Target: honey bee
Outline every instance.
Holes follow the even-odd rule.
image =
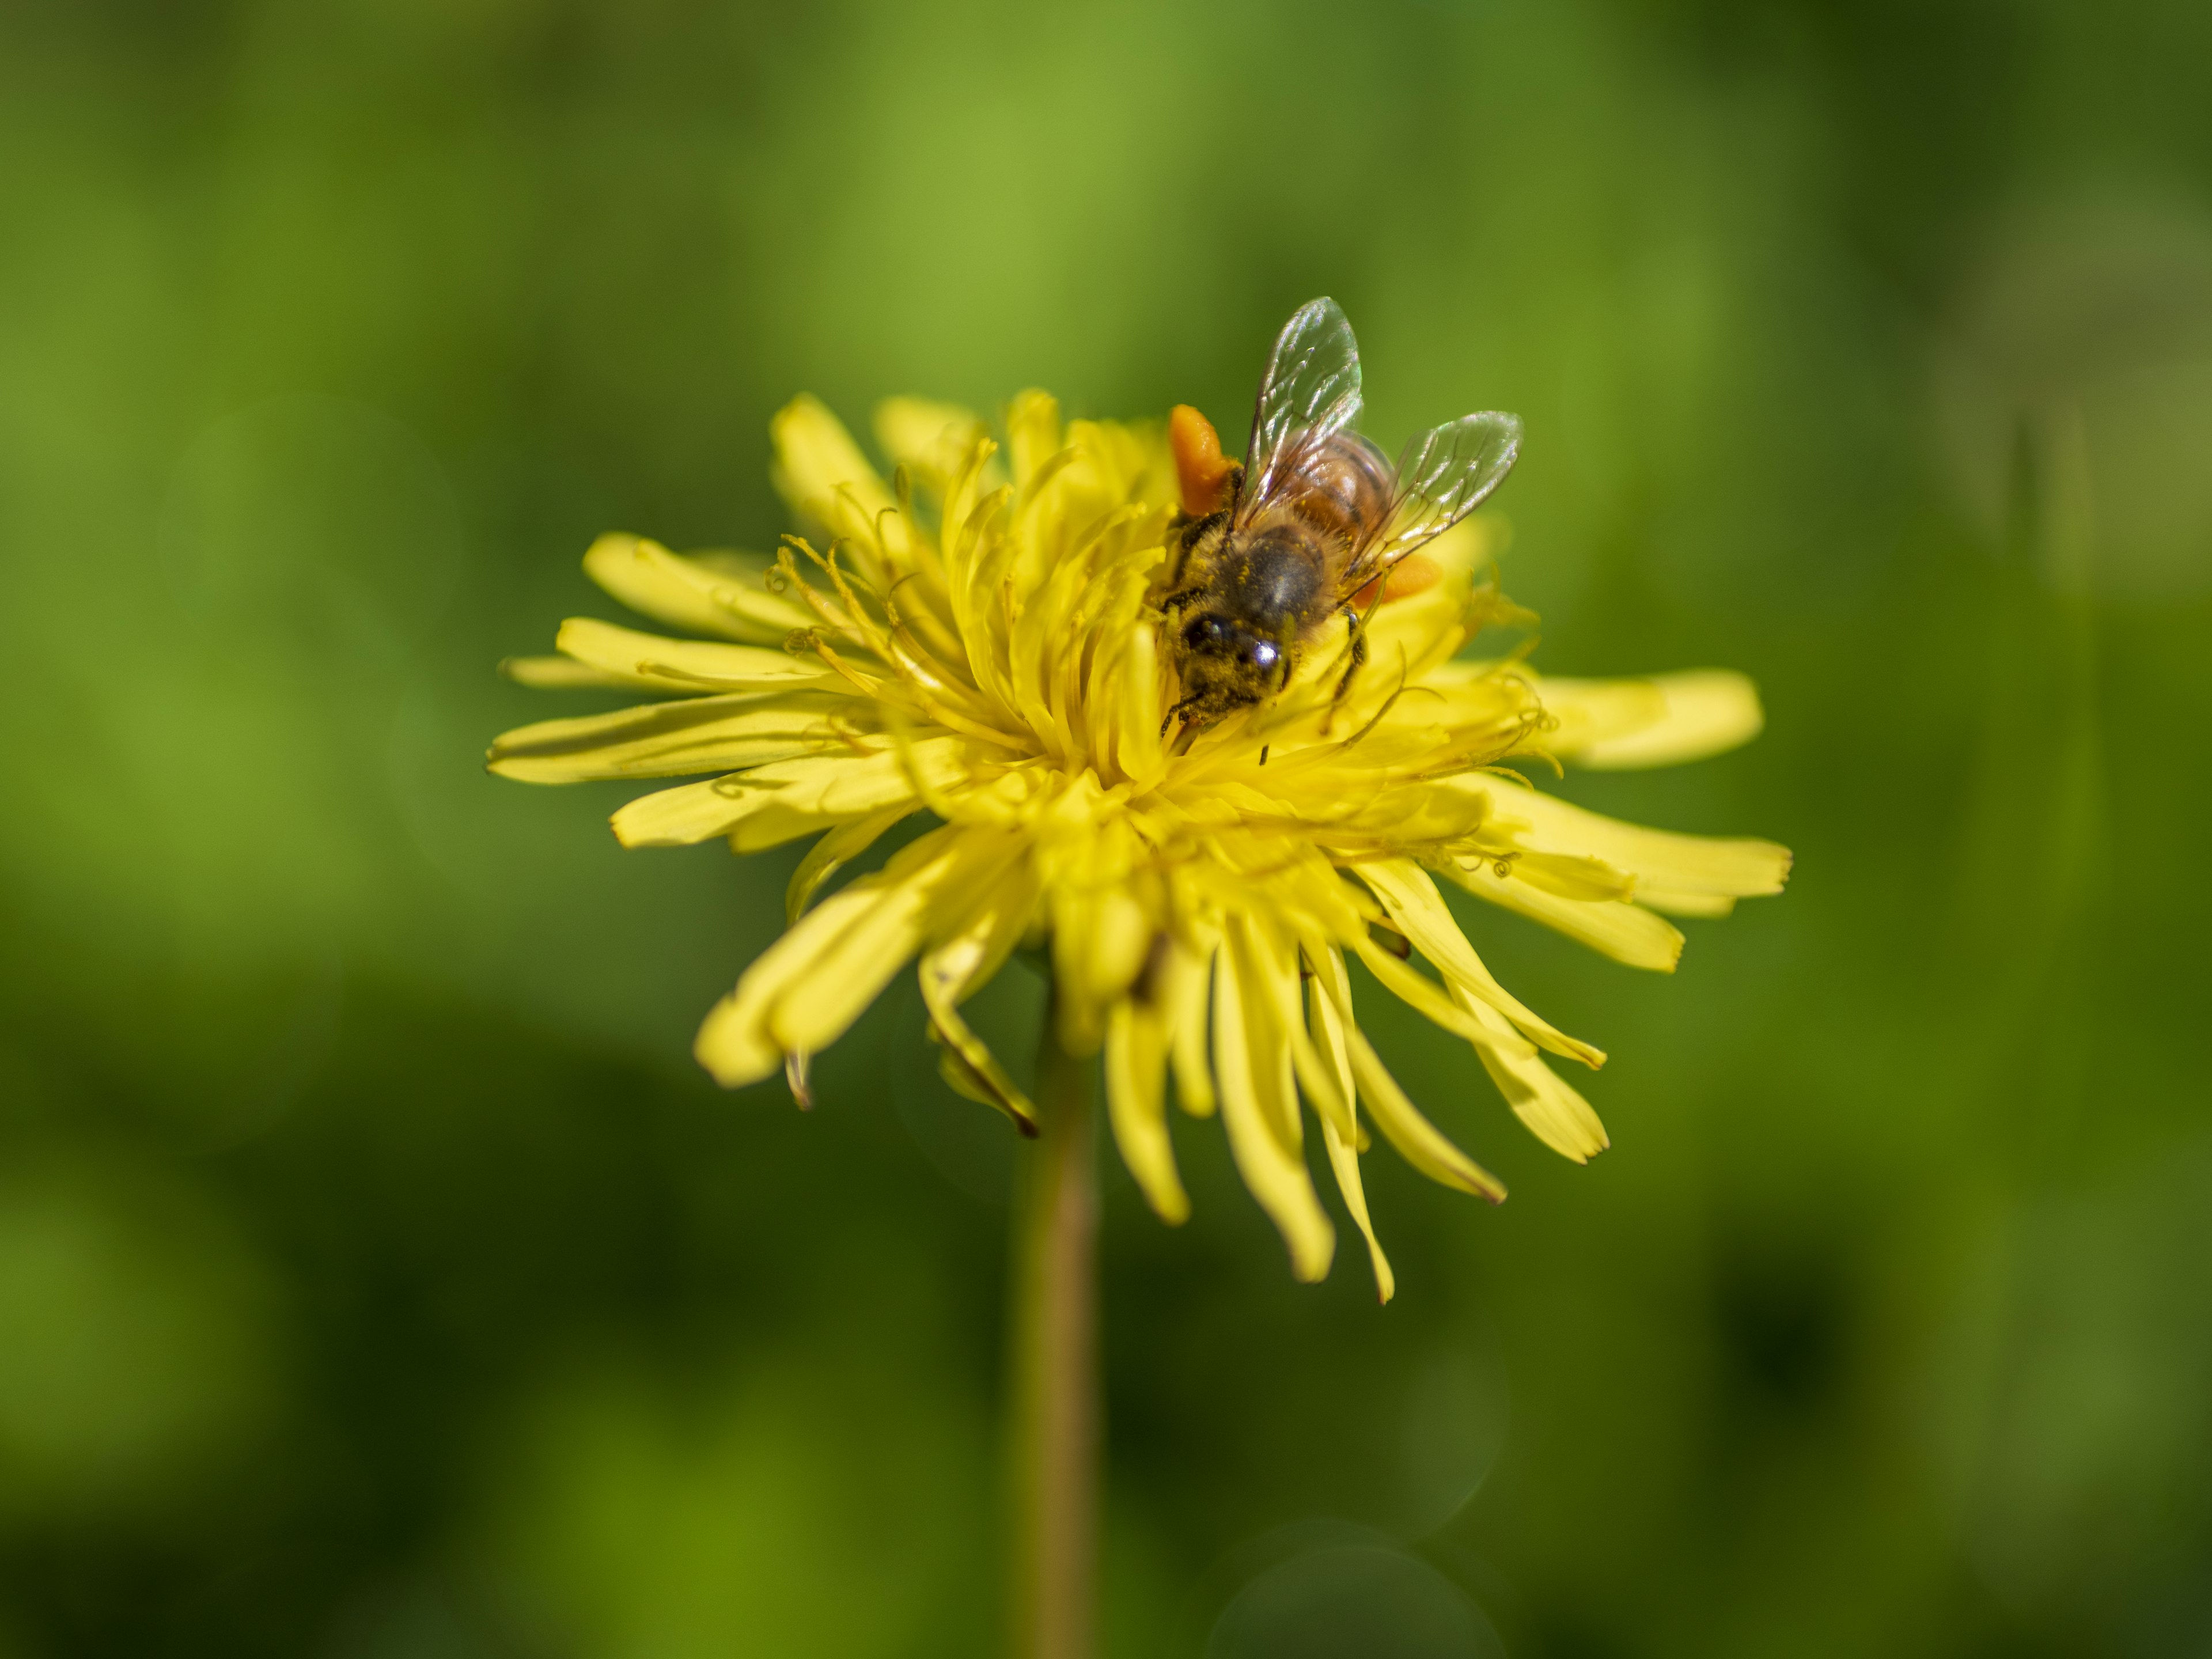
[[[1364,620],[1391,589],[1410,586],[1401,562],[1473,511],[1503,480],[1516,459],[1522,427],[1515,416],[1476,412],[1415,436],[1394,465],[1377,447],[1353,429],[1362,406],[1360,364],[1352,329],[1334,301],[1322,297],[1302,307],[1280,331],[1258,390],[1248,453],[1243,465],[1224,457],[1215,429],[1194,407],[1177,405],[1169,423],[1182,506],[1170,527],[1164,598],[1167,652],[1183,690],[1167,722],[1183,720],[1186,738],[1236,709],[1262,702],[1287,686],[1306,653],[1340,616],[1346,624],[1350,661],[1335,694],[1341,699],[1366,657]]]

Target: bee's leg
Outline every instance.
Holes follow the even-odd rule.
[[[1225,508],[1194,520],[1179,513],[1176,517],[1179,523],[1170,525],[1170,533],[1176,537],[1173,563],[1167,584],[1170,589],[1180,588],[1192,550],[1212,531],[1229,523],[1230,511]]]
[[[1181,586],[1192,540],[1191,527],[1194,522],[1178,513],[1176,523],[1170,526],[1171,544],[1173,554],[1171,568],[1168,576],[1167,585],[1171,590]]]
[[[1165,534],[1165,543],[1169,554],[1165,585],[1171,589],[1180,586],[1188,554],[1188,531],[1195,521],[1178,508],[1170,520]]]
[[[1336,688],[1331,702],[1340,702],[1347,696],[1354,678],[1369,657],[1363,617],[1348,608],[1344,611],[1347,620],[1350,647],[1350,661]]]
[[[1185,720],[1168,752],[1179,757],[1188,752],[1195,740],[1213,721],[1202,717]],[[1162,724],[1160,735],[1164,738],[1168,730],[1185,711],[1191,708],[1201,700],[1198,696],[1188,697],[1176,704]]]

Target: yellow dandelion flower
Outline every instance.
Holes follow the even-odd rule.
[[[677,635],[572,619],[558,633],[558,655],[507,665],[525,684],[635,689],[656,699],[622,712],[530,725],[496,740],[491,769],[527,781],[704,776],[630,802],[612,820],[625,847],[678,846],[720,837],[742,853],[817,836],[789,884],[789,926],[705,1020],[696,1056],[730,1087],[786,1072],[803,1099],[807,1059],[838,1038],[901,969],[916,961],[930,1028],[951,1085],[1034,1132],[1033,1105],[962,1017],[962,1006],[1024,943],[1049,951],[1058,1042],[1076,1055],[1103,1052],[1110,1125],[1122,1156],[1154,1211],[1172,1224],[1188,1213],[1166,1126],[1169,1094],[1192,1116],[1221,1115],[1237,1165],[1307,1280],[1328,1272],[1334,1232],[1310,1176],[1304,1138],[1309,1114],[1386,1300],[1393,1280],[1362,1193],[1363,1118],[1429,1177],[1496,1202],[1504,1187],[1429,1121],[1395,1079],[1358,1024],[1349,963],[1469,1045],[1515,1113],[1547,1146],[1579,1163],[1608,1145],[1596,1113],[1550,1062],[1598,1066],[1605,1056],[1524,1006],[1486,969],[1439,891],[1438,878],[1638,968],[1672,970],[1683,940],[1666,915],[1721,915],[1740,897],[1779,891],[1790,857],[1768,842],[1671,835],[1608,819],[1541,792],[1505,761],[1648,767],[1710,755],[1749,738],[1761,722],[1750,684],[1721,671],[1607,682],[1541,678],[1522,662],[1457,656],[1483,623],[1512,613],[1485,574],[1495,527],[1466,518],[1425,546],[1434,580],[1367,611],[1365,666],[1345,683],[1350,627],[1304,656],[1278,694],[1180,729],[1170,714],[1183,699],[1162,602],[1179,481],[1166,431],[1151,425],[1063,420],[1052,398],[1030,392],[1006,410],[1003,448],[968,411],[906,398],[880,406],[874,431],[894,470],[888,482],[823,405],[802,397],[775,419],[775,482],[811,533],[769,556],[673,551],[631,534],[602,537],[584,566],[610,594]],[[872,872],[820,898],[828,879],[903,819],[927,812],[939,821]]]

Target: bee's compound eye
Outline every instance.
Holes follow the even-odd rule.
[[[1278,646],[1267,641],[1256,641],[1250,645],[1247,653],[1248,660],[1255,666],[1264,669],[1273,666],[1279,660],[1280,654]]]
[[[1187,646],[1199,647],[1217,643],[1224,637],[1224,630],[1218,618],[1208,616],[1200,616],[1193,619],[1183,630],[1183,639]]]

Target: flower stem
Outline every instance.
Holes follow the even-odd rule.
[[[1054,1007],[1048,1003],[1039,1049],[1036,1097],[1040,1133],[1024,1158],[1014,1224],[1012,1363],[1013,1375],[1012,1652],[1015,1659],[1089,1659],[1093,1651],[1094,1569],[1098,1443],[1096,1277],[1097,1202],[1089,1065],[1061,1046]]]

